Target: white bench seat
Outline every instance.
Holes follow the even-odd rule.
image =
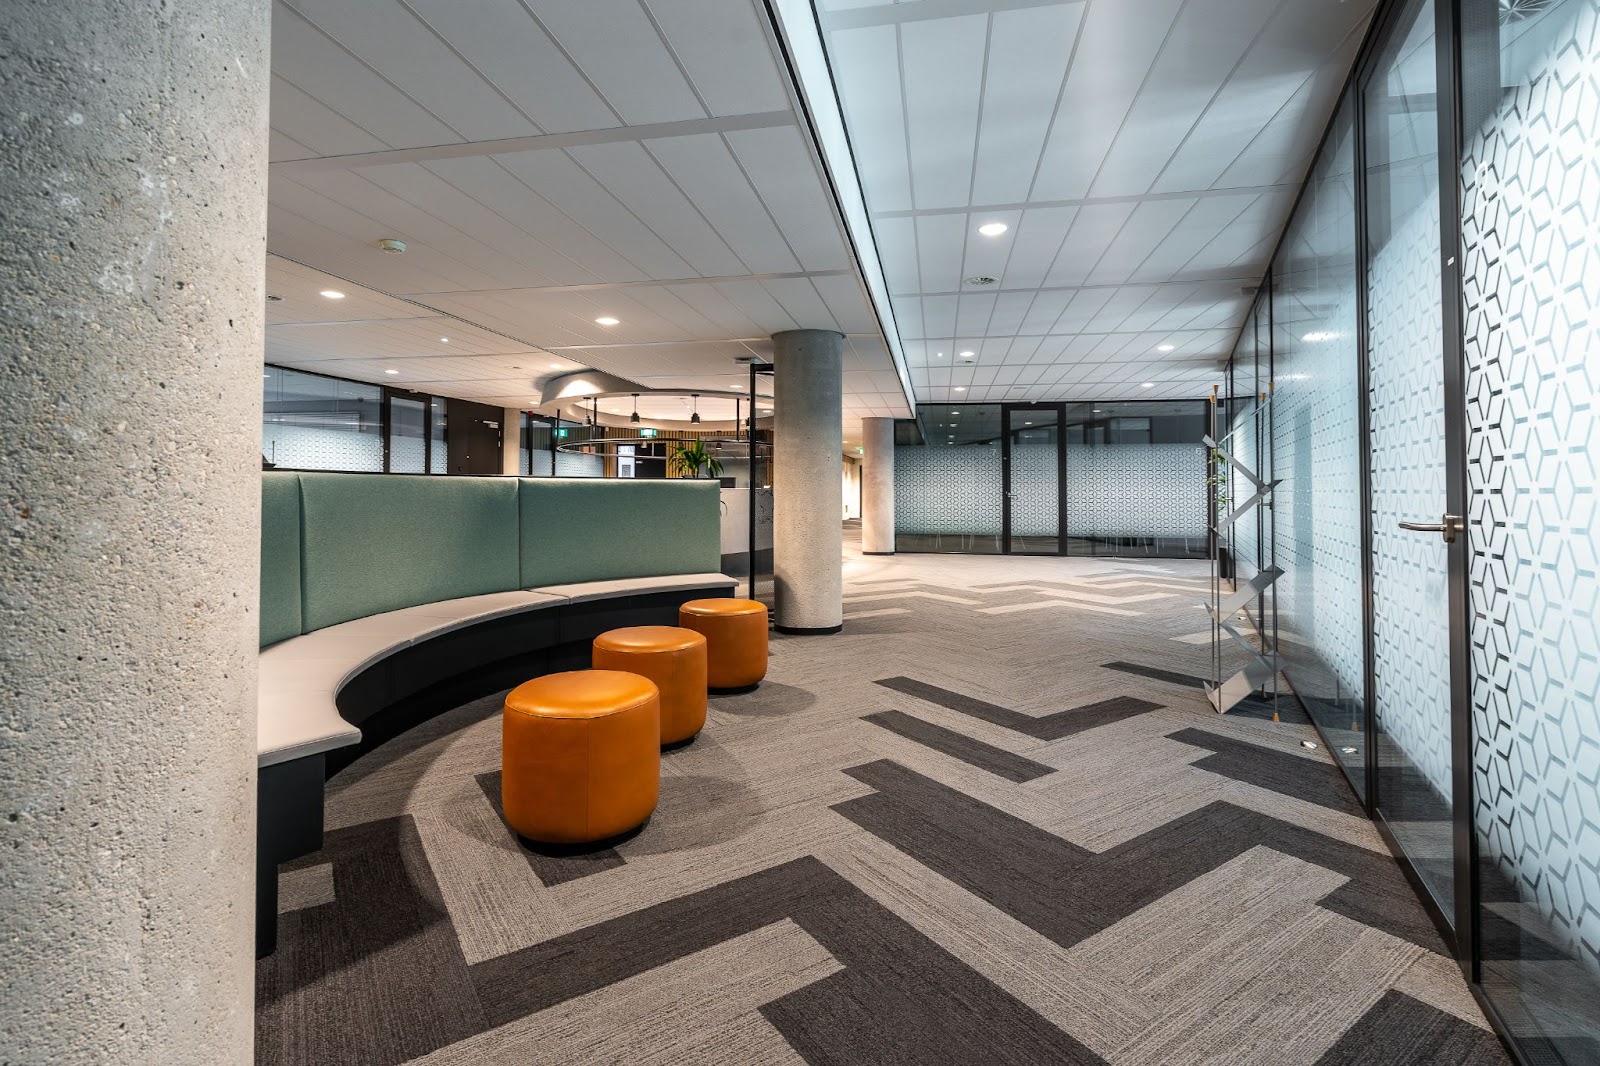
[[[691,574],[595,581],[538,587],[534,591],[557,596],[574,603],[626,596],[707,588],[736,588],[739,582],[735,579],[719,573]]]
[[[346,622],[283,641],[260,651],[258,690],[258,765],[264,767],[359,743],[362,733],[338,713],[337,700],[340,690],[363,670],[413,645],[484,621],[575,603],[693,589],[734,588],[736,579],[714,573],[587,582],[467,597],[411,607]]]

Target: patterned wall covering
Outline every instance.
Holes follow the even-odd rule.
[[[1206,537],[1205,449],[1198,444],[1067,445],[1067,532],[1074,537],[1138,537],[1201,538]]]
[[[1336,120],[1335,132],[1310,179],[1274,272],[1272,290],[1274,334],[1273,473],[1282,481],[1275,495],[1276,563],[1286,571],[1276,585],[1281,654],[1287,674],[1300,695],[1347,704],[1363,699],[1364,647],[1360,418],[1353,112],[1347,106]],[[1324,723],[1348,730],[1351,713],[1344,709],[1341,721]]]
[[[1468,412],[1476,818],[1483,860],[1494,863],[1544,919],[1542,933],[1600,977],[1600,545],[1595,491],[1600,469],[1600,161],[1600,4],[1578,0],[1549,15],[1553,43],[1517,77],[1524,84],[1501,95],[1499,109],[1469,142],[1464,167],[1464,268]]]
[[[1002,488],[1001,449],[998,442],[991,444],[974,443],[951,447],[927,445],[898,446],[895,450],[895,486],[896,532],[911,534],[961,534],[998,535],[1001,530],[1001,498]]]

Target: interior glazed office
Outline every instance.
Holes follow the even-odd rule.
[[[0,774],[6,931],[0,1061],[23,1063],[758,1063],[1600,1064],[1600,689],[1595,504],[1600,13],[1598,0],[522,0],[208,0],[162,9],[72,0],[19,6],[0,22],[1,423]]]

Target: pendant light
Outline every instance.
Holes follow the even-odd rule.
[[[701,421],[697,408],[698,394],[691,394],[693,402],[693,409],[690,421],[691,424],[699,424]]]
[[[641,420],[637,407],[637,401],[640,394],[632,394],[633,398],[633,410],[629,421],[634,424],[638,424]]]

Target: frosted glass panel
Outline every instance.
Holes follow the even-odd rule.
[[[1474,815],[1480,862],[1483,988],[1532,1061],[1570,1066],[1600,1062],[1600,616],[1600,517],[1595,502],[1600,470],[1600,215],[1600,2],[1573,0],[1528,9],[1526,18],[1499,20],[1493,0],[1466,5],[1488,31],[1478,40],[1488,51],[1464,56],[1467,140],[1462,172],[1468,455]]]
[[[421,401],[400,397],[390,397],[390,443],[389,472],[394,473],[425,473],[426,469],[427,404]]]
[[[920,409],[926,443],[895,446],[896,548],[900,551],[924,551],[996,553],[1001,551],[1002,462],[1000,408],[996,405],[962,405],[955,407],[927,407]]]
[[[1189,402],[1120,403],[1069,405],[1066,421],[1066,531],[1069,554],[1204,556],[1207,546],[1205,450],[1200,442],[1205,430],[1205,404]]]
[[[1276,540],[1274,562],[1285,572],[1275,585],[1280,659],[1296,693],[1327,736],[1357,792],[1365,792],[1363,559],[1357,290],[1358,286],[1354,110],[1346,105],[1336,117],[1322,155],[1310,177],[1274,269],[1272,286],[1274,387],[1273,475],[1281,481],[1274,496]]]
[[[1408,4],[1399,21],[1400,31],[1383,52],[1366,91],[1367,312],[1374,661],[1372,696],[1377,726],[1378,806],[1445,916],[1453,916],[1453,867],[1447,546],[1439,534],[1400,530],[1400,521],[1439,522],[1446,509],[1444,427],[1442,288],[1434,28],[1432,2]]]
[[[443,398],[435,397],[431,400],[429,472],[433,474],[444,474],[448,472],[448,457],[446,437],[447,425],[446,403]]]
[[[381,413],[382,387],[272,367],[265,369],[262,440],[262,455],[270,462],[284,469],[382,472],[383,448]]]
[[[1009,449],[1010,477],[1009,486],[1010,552],[1022,554],[1058,554],[1060,548],[1061,468],[1060,414],[1056,407],[1011,408],[1006,414]]]

